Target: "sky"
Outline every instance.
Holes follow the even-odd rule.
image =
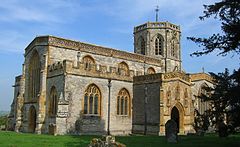
[[[200,49],[196,44],[185,38],[190,36],[207,37],[214,33],[221,32],[218,21],[211,19],[200,21],[199,16],[203,15],[203,4],[212,4],[218,0],[41,0],[37,1],[29,0],[1,0],[0,7],[0,96],[0,111],[3,110],[9,111],[13,96],[13,87],[15,76],[20,75],[22,71],[22,65],[24,61],[24,49],[36,36],[47,35],[51,35],[109,47],[131,52],[133,52],[133,27],[144,23],[148,21],[155,21],[155,13],[154,9],[159,5],[159,21],[167,21],[181,26],[182,35],[181,42],[183,69],[188,73],[201,72],[203,67],[206,72],[222,72],[227,67],[231,70],[238,68],[239,64],[236,56],[229,55],[224,57],[220,56],[216,56],[217,52],[203,57],[190,57],[190,54]]]

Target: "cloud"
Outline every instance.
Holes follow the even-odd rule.
[[[8,0],[1,2],[0,8],[1,10],[0,21],[12,22],[19,21],[33,22],[44,23],[48,24],[49,23],[63,23],[69,21],[72,17],[76,16],[73,12],[77,11],[76,6],[74,3],[70,3],[66,0],[56,0],[58,1],[52,0],[31,1],[25,0],[19,1],[15,0],[11,0],[7,1]]]
[[[24,35],[19,33],[20,32],[12,31],[4,31],[0,30],[0,51],[7,52],[18,53],[22,53],[24,52],[23,47],[27,45],[21,40],[20,42],[19,38],[22,38],[22,40],[25,36]]]

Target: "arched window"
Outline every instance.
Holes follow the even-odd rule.
[[[39,56],[37,52],[38,51],[34,51],[31,58],[30,57],[29,70],[29,78],[28,93],[29,99],[32,99],[37,98],[38,95],[40,91],[40,61]]]
[[[51,89],[50,93],[49,106],[49,116],[55,116],[57,113],[58,100],[57,95],[57,91],[55,87],[53,86]]]
[[[90,56],[86,55],[88,56],[83,57],[82,61],[84,64],[84,68],[87,70],[91,70],[91,67],[95,64],[95,60]]]
[[[122,62],[118,64],[118,71],[120,75],[129,75],[129,68],[127,64],[128,63]]]
[[[144,55],[145,55],[145,42],[143,37],[141,36],[139,39],[138,43],[140,48],[141,54]]]
[[[204,96],[208,96],[209,94],[206,89],[207,89],[208,85],[205,83],[202,85],[201,86],[199,90],[198,107],[199,113],[202,114],[207,110],[209,109],[209,102],[208,102],[204,100]]]
[[[163,40],[162,36],[158,35],[156,39],[155,40],[155,55],[162,55],[163,53]]]
[[[28,130],[30,133],[34,133],[36,128],[36,121],[37,115],[35,107],[33,105],[29,108],[28,123],[29,123],[28,126]]]
[[[120,90],[117,97],[117,115],[129,115],[130,113],[130,96],[128,91],[124,88]]]
[[[149,67],[147,70],[147,74],[155,74],[156,73],[154,69],[155,68]]]
[[[95,84],[91,84],[91,86],[90,84],[86,90],[85,89],[84,102],[84,114],[96,115],[100,115],[100,106],[101,94],[99,89]]]

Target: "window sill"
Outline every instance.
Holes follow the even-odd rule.
[[[116,115],[119,117],[128,117],[130,115]]]
[[[100,117],[100,115],[88,114],[84,114],[83,117],[85,119],[91,118],[92,119],[99,119]]]

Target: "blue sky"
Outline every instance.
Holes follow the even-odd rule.
[[[1,0],[0,7],[0,70],[0,110],[10,110],[10,106],[13,96],[13,86],[15,76],[20,75],[23,61],[24,48],[37,36],[42,35],[52,35],[61,37],[119,49],[131,52],[133,52],[133,27],[146,22],[155,20],[155,14],[154,10],[157,4],[160,6],[159,21],[168,21],[181,26],[182,34],[182,38],[181,42],[182,52],[183,67],[185,71],[190,73],[202,71],[203,66],[206,72],[222,72],[226,66],[231,70],[239,67],[236,57],[226,56],[224,57],[213,54],[202,57],[190,57],[189,54],[198,49],[197,45],[187,40],[186,36],[207,36],[215,32],[220,32],[219,23],[212,19],[205,21],[200,21],[198,17],[202,14],[203,8],[202,4],[212,4],[217,0],[41,0],[37,1],[29,0]]]

